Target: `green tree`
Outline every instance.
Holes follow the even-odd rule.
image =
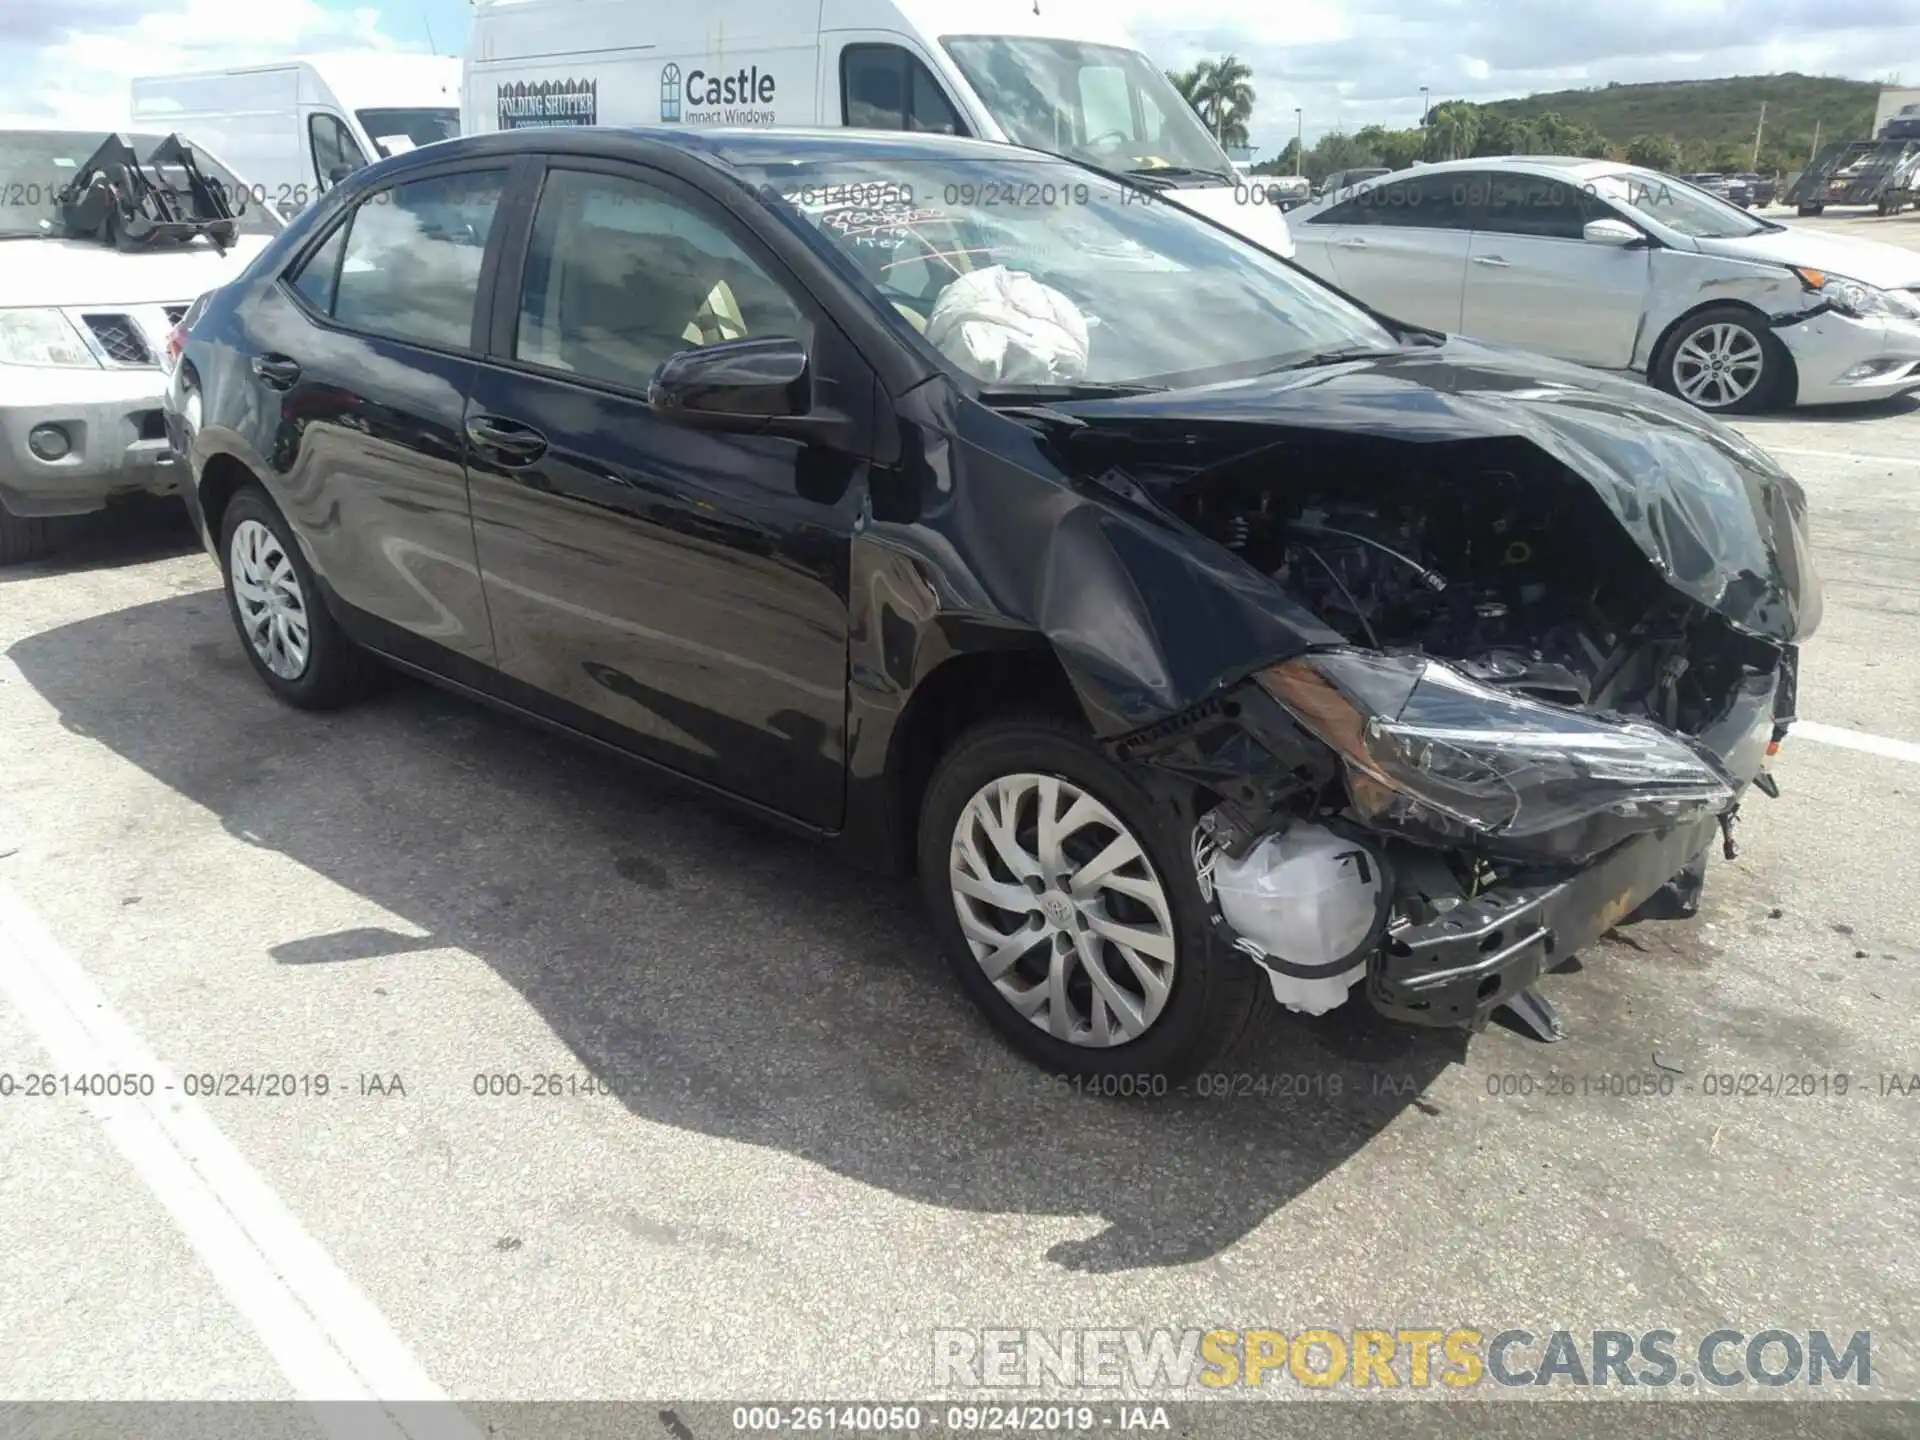
[[[1229,54],[1210,60],[1202,60],[1189,70],[1167,72],[1169,80],[1224,147],[1246,145],[1255,99],[1250,68],[1236,56]]]
[[[1419,129],[1395,130],[1376,124],[1363,127],[1354,134],[1353,139],[1371,158],[1361,163],[1379,165],[1395,170],[1405,168],[1420,158],[1424,137]]]
[[[1448,160],[1473,155],[1480,131],[1479,107],[1464,101],[1447,101],[1432,107],[1426,118],[1423,157],[1430,161]]]
[[[1626,158],[1629,163],[1649,169],[1671,173],[1681,168],[1681,153],[1679,144],[1671,136],[1643,134],[1633,138],[1626,147]]]
[[[1378,164],[1375,155],[1352,136],[1337,131],[1324,136],[1308,151],[1302,171],[1317,184],[1334,171],[1366,167]]]

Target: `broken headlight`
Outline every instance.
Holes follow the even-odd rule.
[[[1806,267],[1793,267],[1795,274],[1806,289],[1817,294],[1839,313],[1858,318],[1885,318],[1920,319],[1920,299],[1906,292],[1883,290],[1857,280]]]
[[[1342,756],[1353,808],[1368,822],[1529,858],[1583,860],[1638,832],[1658,830],[1727,808],[1735,790],[1721,770],[1672,733],[1649,724],[1602,719],[1484,685],[1445,664],[1420,655],[1337,650],[1305,655],[1261,672],[1258,683],[1295,718]]]

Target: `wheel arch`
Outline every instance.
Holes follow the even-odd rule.
[[[1657,383],[1655,372],[1672,340],[1691,321],[1706,311],[1723,308],[1737,309],[1750,314],[1763,334],[1770,336],[1775,328],[1772,318],[1762,309],[1748,300],[1724,296],[1706,299],[1684,311],[1667,324],[1658,334],[1648,352],[1645,374],[1650,383]],[[1790,405],[1798,399],[1799,379],[1797,365],[1790,348],[1775,337],[1780,353],[1784,356],[1787,368],[1787,379],[1777,398]]]
[[[881,794],[885,823],[878,838],[886,868],[903,876],[916,870],[915,840],[921,808],[936,766],[958,736],[983,721],[1006,715],[1044,713],[1085,725],[1086,717],[1066,670],[1046,640],[1036,633],[1008,637],[1011,643],[952,654],[924,675],[914,686],[894,724],[888,745]]]
[[[227,452],[215,452],[203,464],[198,482],[198,499],[210,541],[215,546],[219,546],[225,511],[236,493],[251,483],[265,489],[257,474],[239,458]]]

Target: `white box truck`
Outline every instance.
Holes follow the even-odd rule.
[[[291,214],[341,178],[373,160],[459,134],[460,59],[401,53],[364,52],[306,57],[281,63],[177,75],[142,77],[131,82],[134,129],[179,132],[212,153],[247,183],[255,201]]]
[[[1294,248],[1278,203],[1265,184],[1242,175],[1164,74],[1094,0],[974,0],[964,5],[924,0],[828,0],[798,8],[775,0],[722,0],[709,6],[661,7],[622,0],[476,0],[463,91],[462,122],[465,133],[550,125],[826,126],[933,131],[1028,146],[1139,177],[1173,200],[1287,257]]]

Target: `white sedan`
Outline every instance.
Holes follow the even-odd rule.
[[[1673,177],[1604,160],[1491,157],[1416,167],[1325,198],[1290,215],[1299,264],[1384,314],[1413,323],[1607,369],[1634,371],[1705,410],[1732,414],[1787,404],[1815,405],[1862,401],[1920,390],[1920,254],[1893,245],[1780,225],[1749,214]]]

